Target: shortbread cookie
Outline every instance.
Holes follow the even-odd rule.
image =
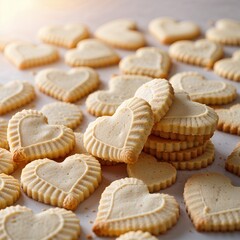
[[[232,58],[228,58],[217,61],[214,66],[214,72],[219,75],[225,78],[238,82],[240,82],[240,51],[236,51],[233,55],[233,57]]]
[[[20,190],[20,185],[18,180],[11,176],[1,173],[0,176],[0,209],[2,209],[6,207],[11,205],[17,201],[20,196],[21,191]],[[0,239],[4,239],[2,238],[0,237]]]
[[[14,43],[9,43],[4,49],[4,53],[5,57],[9,59],[10,63],[11,62],[20,69],[24,69],[41,65],[47,64],[55,61],[59,59],[59,55],[57,50],[53,47],[48,45],[35,45],[31,43],[23,42],[12,42]]]
[[[35,97],[35,93],[34,88],[30,83],[23,81],[15,80],[2,85],[1,83],[0,86],[0,114],[4,114],[19,107],[23,106],[28,103],[32,101]]]
[[[71,69],[71,70],[67,72],[63,70],[57,69],[46,69],[39,72],[36,77],[36,84],[39,89],[46,94],[51,96],[59,100],[67,102],[74,102],[85,96],[96,89],[99,85],[99,77],[96,71],[90,68],[86,67],[82,67],[80,68]]]
[[[36,160],[26,165],[26,167],[22,170],[21,179],[21,184],[24,191],[27,195],[35,200],[51,205],[65,208],[71,210],[75,210],[79,204],[87,198],[98,186],[101,181],[101,168],[99,162],[92,156],[88,154],[75,154],[65,159],[61,164],[49,159],[44,159]]]
[[[240,135],[240,104],[236,104],[234,105],[228,109],[217,109],[215,110],[219,118],[217,129],[221,131],[228,132],[228,133]]]
[[[84,25],[80,24],[66,24],[68,25],[50,26],[44,27],[40,29],[38,35],[41,40],[47,43],[53,44],[67,48],[72,48],[76,47],[77,43],[82,40],[89,37],[89,33],[87,29]]]
[[[54,239],[77,240],[80,233],[80,226],[78,217],[72,212],[64,209],[56,208],[52,208],[44,211],[35,215],[32,210],[23,206],[16,205],[18,206],[12,206],[0,211],[0,239],[9,240],[23,240],[32,239],[37,240]]]
[[[0,148],[3,148],[8,149],[9,147],[7,139],[7,132],[8,122],[4,119],[0,118]]]
[[[176,169],[181,170],[197,170],[203,168],[204,168],[213,163],[215,154],[214,146],[212,142],[210,141],[208,141],[204,152],[203,154],[197,157],[187,161],[171,161],[171,163]]]
[[[211,28],[206,32],[206,36],[208,39],[219,43],[231,45],[240,45],[240,21],[238,21],[231,19],[221,19],[217,21],[215,27]]]
[[[18,41],[20,41],[16,39],[11,37],[0,36],[0,52],[3,52],[6,46],[10,43],[14,42]]]
[[[219,173],[210,172],[208,173],[202,173],[196,174],[189,178],[186,183],[184,189],[184,198],[187,210],[189,215],[192,220],[195,227],[198,231],[216,231],[218,232],[240,230],[240,216],[239,198],[235,197],[240,195],[240,188],[232,185],[230,179],[223,175]]]
[[[116,110],[122,102],[134,96],[137,89],[143,84],[153,80],[149,77],[142,76],[126,75],[120,75],[118,76],[114,76],[110,78],[109,85],[109,90],[100,90],[93,93],[89,95],[86,101],[86,106],[89,113],[96,116],[102,116],[106,115],[110,116],[114,114]]]
[[[95,35],[97,38],[113,46],[114,47],[126,49],[130,50],[134,50],[144,46],[145,44],[145,40],[143,34],[137,31],[137,26],[135,22],[129,19],[118,19],[110,22],[106,23],[101,26],[96,30]]]
[[[133,231],[126,233],[118,237],[116,240],[157,240],[157,238],[153,236],[148,232],[143,232],[139,230],[140,231],[135,231],[135,232]]]
[[[231,154],[228,157],[225,163],[225,168],[229,171],[239,176],[240,176],[240,144],[238,144]]]
[[[156,158],[148,154],[142,153],[139,156],[139,157],[137,162],[133,164],[128,164],[127,167],[128,176],[131,177],[136,178],[141,180],[148,186],[149,192],[156,192],[160,190],[164,189],[170,186],[175,183],[177,175],[177,171],[176,170],[170,163],[164,162],[158,162]]]
[[[166,44],[170,44],[176,41],[181,40],[190,40],[195,38],[199,36],[200,34],[200,29],[196,23],[188,21],[179,21],[179,22],[171,18],[167,17],[162,17],[164,18],[157,18],[151,21],[148,28],[151,34],[157,38],[160,42]]]
[[[157,234],[166,232],[170,228],[177,222],[179,215],[179,206],[174,197],[166,194],[149,194],[148,188],[143,181],[133,178],[125,178],[113,182],[103,191],[99,204],[97,216],[93,226],[93,231],[100,236],[118,236],[129,231],[135,231],[140,229],[143,231],[147,231],[153,234]],[[122,212],[118,212],[120,208]]]
[[[153,114],[150,105],[145,100],[135,97],[125,101],[119,106],[114,115],[110,117],[106,116],[97,118],[95,121],[90,123],[84,135],[84,145],[87,151],[91,154],[102,159],[119,162],[132,163],[136,162],[140,153],[142,150],[147,138],[150,133],[153,126]]]
[[[73,67],[83,66],[94,67],[105,67],[111,65],[117,64],[118,63],[120,59],[118,55],[112,48],[96,39],[87,39],[82,41],[78,44],[76,49],[68,50],[65,56],[65,60],[67,64]]]
[[[152,47],[145,47],[138,50],[137,50],[135,55],[125,56],[127,57],[123,58],[119,64],[119,67],[122,72],[126,74],[144,75],[155,78],[166,78],[170,69],[171,65],[171,61],[167,53],[158,48]]]
[[[48,120],[48,124],[53,125],[63,125],[65,126],[73,129],[78,126],[81,122],[83,118],[83,116],[82,112],[79,107],[79,106],[72,104],[68,103],[56,102],[55,103],[51,103],[44,106],[40,111],[46,116]]]
[[[218,44],[205,39],[202,39],[195,42],[189,41],[179,41],[171,45],[169,51],[170,56],[175,59],[186,63],[200,66],[210,68],[212,68],[215,62],[220,59],[223,55],[223,51],[222,47]]]
[[[197,72],[183,72],[176,74],[169,80],[175,90],[177,91],[181,90],[187,92],[191,99],[191,100],[210,105],[216,105],[227,104],[235,100],[237,96],[236,89],[233,85],[226,83],[222,81],[214,81],[206,80],[202,75]]]
[[[8,150],[1,148],[0,149],[0,173],[10,174],[14,172],[13,171],[16,169],[16,164],[13,160],[13,156],[12,155]]]
[[[71,129],[61,125],[48,125],[47,119],[41,112],[34,110],[24,110],[17,113],[10,119],[8,126],[8,138],[10,149],[13,155],[13,160],[16,162],[26,161],[30,161],[35,159],[48,157],[53,158],[63,157],[67,154],[73,149],[75,142],[73,131]]]

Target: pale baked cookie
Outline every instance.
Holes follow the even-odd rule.
[[[77,240],[80,233],[80,227],[79,220],[73,212],[58,208],[52,208],[44,211],[35,215],[32,210],[23,206],[16,205],[18,206],[12,206],[0,211],[0,239],[9,240],[31,239],[38,240],[52,239]]]
[[[79,107],[79,106],[73,104],[67,103],[58,102],[54,102],[43,106],[43,107],[40,111],[46,116],[48,120],[48,124],[53,125],[63,125],[70,128],[74,129],[75,128],[82,122],[83,116],[82,112]]]
[[[165,52],[158,48],[152,47],[145,47],[136,51],[136,54],[134,55],[127,56],[120,61],[119,66],[120,70],[124,73],[127,74],[144,75],[155,78],[166,78],[170,69],[171,65],[171,61],[169,57],[167,52]]]
[[[95,36],[99,39],[113,46],[114,47],[126,49],[130,50],[134,50],[144,46],[146,44],[145,41],[143,34],[137,31],[137,26],[135,22],[129,19],[118,19],[104,24],[97,29],[95,33]]]
[[[160,190],[164,189],[170,186],[175,183],[177,175],[177,171],[176,170],[170,163],[164,162],[158,162],[156,158],[148,154],[142,153],[139,156],[138,160],[136,163],[127,165],[127,170],[128,176],[142,180],[147,186],[149,190],[149,192],[156,192]]]
[[[179,217],[179,206],[174,197],[166,194],[149,194],[148,188],[143,181],[133,178],[125,178],[113,182],[103,191],[99,204],[97,216],[93,226],[93,231],[100,236],[118,236],[129,231],[136,231],[140,229],[143,231],[147,231],[154,234],[164,233],[176,223]],[[121,208],[121,214],[119,211]]]
[[[136,162],[140,153],[142,150],[147,138],[150,133],[153,126],[153,114],[150,105],[145,100],[135,97],[122,102],[112,117],[106,116],[97,118],[95,121],[90,123],[84,135],[84,145],[87,151],[91,154],[102,159],[119,162],[132,163]]]
[[[53,47],[48,45],[35,45],[31,43],[25,42],[14,42],[12,43],[7,44],[7,45],[4,49],[4,54],[7,59],[20,69],[24,69],[29,68],[54,62],[59,59],[59,55],[57,50]]]
[[[39,38],[43,41],[47,43],[57,45],[57,46],[61,46],[67,48],[72,48],[76,47],[77,43],[82,40],[89,37],[89,33],[87,29],[84,25],[80,24],[67,24],[65,25],[47,26],[40,29],[38,33]]]
[[[21,191],[20,190],[20,185],[18,180],[11,176],[1,173],[0,176],[0,209],[6,208],[6,207],[11,205],[17,201],[20,196]],[[0,240],[4,238],[1,238],[1,234],[0,236]]]
[[[7,132],[8,122],[4,119],[0,118],[0,148],[3,148],[8,149],[9,147],[7,139]]]
[[[240,176],[240,145],[239,143],[228,157],[225,163],[225,168],[229,171],[239,176]]]
[[[113,115],[116,110],[123,101],[133,97],[137,89],[143,84],[148,82],[152,80],[152,78],[144,76],[124,75],[115,76],[111,77],[109,84],[109,90],[100,90],[93,93],[88,96],[86,100],[86,106],[89,113],[96,116]]]
[[[35,93],[34,88],[30,83],[24,81],[14,80],[16,81],[12,81],[5,84],[0,84],[0,114],[4,114],[19,107],[23,106],[28,103],[32,101],[35,97]]]
[[[76,49],[74,49],[68,50],[65,56],[65,62],[69,65],[73,67],[83,66],[94,67],[105,67],[111,65],[117,64],[118,63],[120,59],[118,55],[111,47],[96,39],[87,39],[80,42],[79,42]]]
[[[218,44],[210,41],[206,39],[202,39],[200,40],[195,41],[197,42],[189,41],[179,41],[171,45],[169,49],[169,53],[171,57],[179,61],[185,62],[186,63],[200,66],[210,68],[212,68],[215,62],[220,59],[223,55],[223,51],[222,46]]]
[[[186,183],[184,189],[184,198],[187,210],[189,215],[192,220],[195,227],[198,231],[216,231],[218,232],[240,230],[240,220],[239,213],[240,215],[239,198],[235,197],[240,195],[240,188],[232,185],[230,179],[223,175],[219,173],[210,172],[208,173],[202,173],[196,174],[189,178]]]
[[[183,73],[178,73],[171,77],[169,81],[172,85],[175,90],[179,90],[187,92],[191,99],[191,100],[210,105],[216,105],[227,104],[231,102],[236,99],[237,95],[236,88],[232,85],[228,83],[221,81],[216,81],[206,80],[202,75],[197,72],[181,72]]]
[[[240,51],[236,51],[233,55],[233,57],[231,58],[227,58],[217,61],[214,66],[214,72],[219,75],[225,78],[238,82],[240,82]]]
[[[36,84],[40,91],[57,99],[66,102],[74,102],[85,96],[96,89],[99,85],[99,77],[96,71],[90,68],[86,67],[76,68],[72,69],[67,72],[63,70],[57,69],[46,69],[39,72],[36,77]]]
[[[171,18],[167,17],[163,17],[161,18],[157,18],[152,20],[149,24],[148,28],[151,34],[157,38],[160,42],[166,44],[170,44],[176,41],[181,40],[190,40],[195,38],[199,36],[200,34],[200,29],[196,23],[188,21],[177,21]]]
[[[13,157],[11,153],[7,150],[2,148],[0,148],[0,173],[11,174],[16,168],[17,167],[15,162],[13,161]]]
[[[56,158],[65,156],[73,149],[75,142],[75,138],[72,130],[71,129],[61,125],[48,125],[47,119],[41,112],[34,110],[24,110],[17,113],[10,119],[8,126],[8,133],[7,133],[10,150],[13,155],[13,160],[16,162],[27,161],[31,161],[35,159],[48,157],[51,158]]]
[[[221,19],[217,21],[215,27],[211,28],[206,32],[206,36],[208,39],[219,43],[231,45],[240,45],[240,21],[238,21],[231,19]]]
[[[99,162],[92,156],[88,154],[76,154],[66,158],[63,162],[59,163],[49,159],[42,159],[36,160],[26,165],[26,167],[22,170],[21,179],[21,185],[24,191],[27,195],[35,200],[51,205],[65,208],[71,210],[75,210],[79,204],[87,198],[98,186],[101,181],[101,168]]]
[[[128,232],[118,237],[116,240],[157,240],[157,238],[153,236],[148,232],[143,232],[139,230],[140,231],[134,231]]]
[[[5,47],[10,43],[14,42],[18,41],[20,41],[16,39],[11,37],[1,36],[0,37],[0,52],[3,52]]]

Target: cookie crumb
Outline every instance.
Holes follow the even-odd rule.
[[[90,234],[85,236],[87,237],[86,238],[89,240],[93,239],[92,235]]]

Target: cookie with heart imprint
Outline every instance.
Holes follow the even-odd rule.
[[[169,81],[177,92],[178,90],[187,92],[191,99],[191,100],[210,105],[216,105],[227,104],[235,100],[237,96],[236,88],[232,85],[228,83],[221,81],[214,81],[206,80],[202,75],[197,72],[181,72],[183,73],[178,73],[171,77]]]
[[[97,118],[97,119],[89,124],[84,134],[84,145],[87,151],[91,154],[102,159],[119,162],[132,163],[136,162],[140,153],[141,152],[149,134],[150,134],[153,124],[153,114],[150,105],[144,100],[136,97],[123,101],[123,103],[118,107],[113,116],[106,116]]]
[[[84,66],[97,68],[98,67],[105,67],[110,65],[114,65],[118,63],[120,59],[118,55],[111,47],[96,39],[86,39],[78,43],[77,48],[69,50],[67,52],[65,56],[65,62],[69,65],[73,67],[75,67]]]
[[[72,48],[76,47],[77,43],[82,40],[89,37],[89,33],[87,28],[84,25],[80,24],[65,24],[67,25],[62,25],[48,26],[41,28],[38,33],[39,38],[44,42],[67,48]]]
[[[238,21],[231,19],[221,19],[216,22],[215,27],[209,29],[206,33],[206,37],[210,40],[220,43],[230,45],[240,45],[240,21]]]
[[[53,208],[49,209],[35,215],[32,210],[23,206],[16,205],[18,206],[12,206],[0,211],[0,239],[10,240],[29,239],[39,240],[48,239],[56,239],[77,240],[80,234],[80,227],[79,220],[75,214],[70,211],[63,209],[57,208]]]
[[[172,43],[179,40],[190,40],[195,38],[199,36],[200,34],[200,29],[196,23],[188,21],[177,21],[171,18],[167,17],[162,17],[164,18],[158,18],[154,19],[149,23],[149,27],[148,28],[151,34],[157,38],[161,43],[168,44]]]
[[[10,119],[8,126],[8,131],[7,133],[10,150],[13,155],[13,160],[16,162],[26,161],[26,162],[34,160],[39,158],[43,158],[47,157],[52,158],[64,157],[73,149],[75,142],[75,138],[72,130],[62,125],[48,125],[47,119],[41,112],[34,110],[24,110],[17,113]]]
[[[0,148],[9,149],[9,147],[7,139],[7,133],[8,121],[7,121],[4,119],[0,118]]]
[[[240,145],[239,143],[228,157],[225,163],[225,168],[229,171],[239,176],[240,176]]]
[[[13,157],[11,153],[7,150],[2,148],[0,148],[0,173],[10,174],[13,173],[17,166],[15,162],[13,161]]]
[[[137,31],[137,26],[135,22],[129,19],[118,19],[104,24],[97,29],[95,33],[95,37],[101,40],[114,47],[130,50],[134,50],[144,46],[146,44],[145,41],[143,34]]]
[[[142,180],[131,178],[125,178],[113,182],[103,191],[101,198],[96,219],[93,226],[93,231],[100,236],[118,236],[129,231],[136,231],[140,229],[143,231],[147,231],[153,234],[163,233],[176,224],[179,216],[179,206],[174,197],[166,194],[155,193],[150,195],[147,187]]]
[[[140,231],[132,231],[122,235],[117,238],[116,240],[157,240],[157,238],[153,236],[148,232],[143,232],[139,230]]]
[[[66,102],[74,102],[80,99],[96,89],[99,85],[99,77],[96,71],[91,68],[85,67],[80,67],[72,69],[67,72],[63,70],[57,69],[51,68],[53,69],[46,69],[39,72],[36,77],[36,84],[39,89],[46,94],[51,96],[59,100]]]
[[[120,69],[123,73],[128,74],[143,75],[155,78],[166,78],[170,69],[171,65],[171,61],[167,53],[158,48],[150,47],[145,47],[137,50],[135,55],[133,55],[127,56],[120,61],[119,66]]]
[[[18,42],[9,43],[4,49],[4,56],[17,67],[20,69],[24,69],[34,67],[41,65],[48,64],[56,61],[59,59],[59,55],[57,50],[53,47],[48,45],[41,44],[43,45],[35,45],[31,43],[18,41]]]
[[[208,173],[204,173],[196,174],[189,178],[186,183],[184,189],[184,199],[188,213],[195,227],[199,231],[232,231],[240,229],[239,216],[240,211],[239,202],[239,198],[235,198],[240,195],[240,188],[232,185],[230,179],[223,175],[219,173],[210,172]]]
[[[206,39],[203,39],[199,40],[195,41],[197,42],[182,40],[172,44],[169,49],[169,53],[171,57],[179,61],[185,62],[186,63],[200,66],[210,68],[212,68],[215,62],[221,58],[222,58],[223,54],[223,48],[218,43],[212,42]]]

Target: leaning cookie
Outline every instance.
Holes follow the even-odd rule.
[[[225,163],[225,168],[229,171],[239,176],[240,176],[240,146],[239,143],[228,157]]]
[[[13,156],[8,150],[1,148],[0,149],[0,173],[10,174],[14,172],[14,171],[17,167],[17,165],[13,160]]]
[[[9,147],[7,139],[7,135],[8,121],[4,120],[6,119],[0,118],[0,148],[9,149]]]
[[[157,240],[157,238],[153,236],[148,232],[143,232],[139,230],[140,231],[134,231],[128,232],[118,237],[116,240]]]

